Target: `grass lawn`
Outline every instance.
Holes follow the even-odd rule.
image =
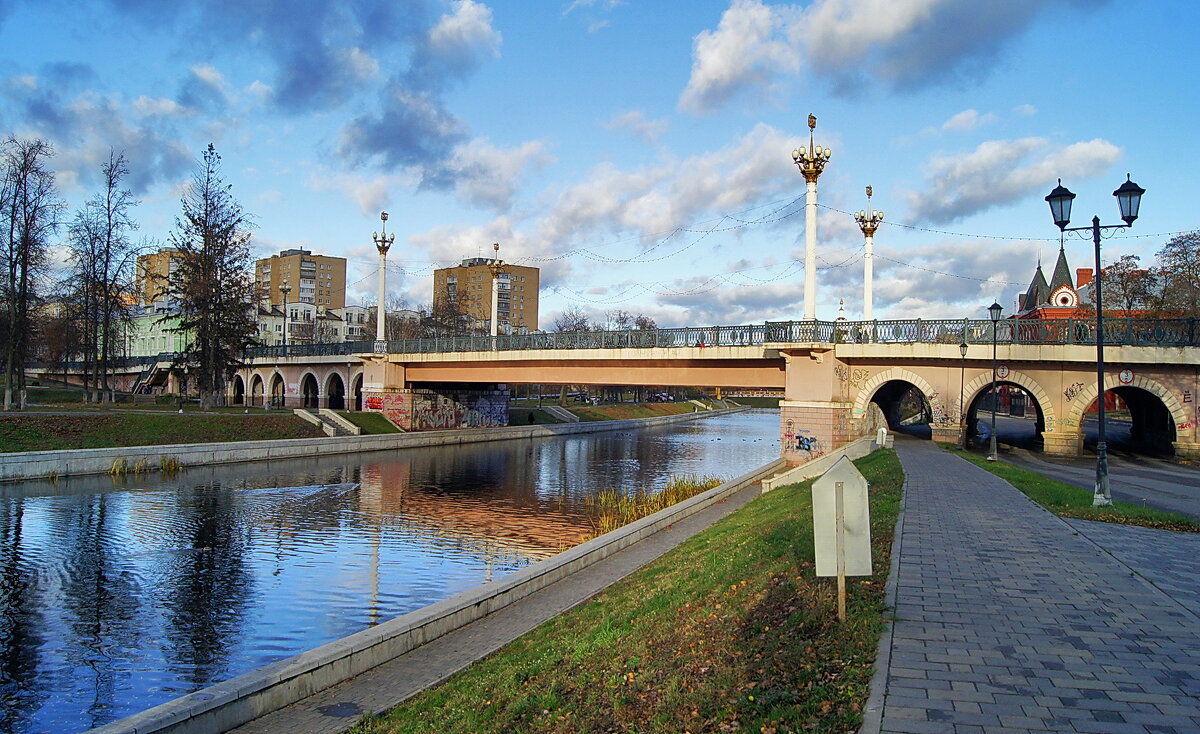
[[[561,421],[543,410],[537,408],[515,407],[510,407],[509,414],[509,426],[531,425],[554,424],[561,423]],[[534,420],[529,420],[531,415]]]
[[[214,442],[319,437],[324,435],[320,429],[291,414],[259,415],[149,413],[126,413],[62,415],[28,415],[0,416],[0,453],[44,450]]]
[[[698,408],[693,404],[684,402],[682,403],[651,403],[641,404],[633,403],[593,406],[568,407],[569,410],[579,416],[581,421],[593,421],[616,420],[674,415],[694,412]]]
[[[371,412],[339,411],[338,414],[360,428],[364,434],[376,434],[399,433],[400,429],[385,418],[382,414]]]
[[[1039,504],[1059,516],[1187,532],[1200,532],[1200,524],[1189,517],[1118,500],[1110,507],[1092,508],[1093,491],[1085,489],[1046,477],[1036,472],[1004,461],[988,462],[982,455],[960,450],[954,444],[940,443],[943,448],[1006,480]]]
[[[810,482],[783,487],[763,496],[587,602],[551,620],[444,683],[413,698],[384,715],[364,721],[352,731],[362,734],[405,732],[521,732],[850,731],[860,725],[878,640],[886,613],[883,595],[903,476],[893,451],[880,451],[856,463],[870,482],[875,576],[849,579],[848,620],[837,622],[835,580],[814,578]]]

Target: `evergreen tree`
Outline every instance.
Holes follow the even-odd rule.
[[[221,403],[225,383],[240,364],[243,349],[254,342],[257,326],[253,309],[258,300],[252,273],[249,244],[253,222],[233,197],[220,172],[221,158],[210,143],[181,202],[182,213],[170,238],[171,244],[182,252],[178,269],[167,288],[179,311],[179,321],[174,330],[185,333],[188,345],[177,360],[177,366],[187,366],[189,377],[197,381],[202,407]]]

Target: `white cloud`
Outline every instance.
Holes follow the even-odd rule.
[[[308,180],[308,186],[314,190],[340,192],[358,204],[361,213],[365,215],[376,215],[385,208],[387,202],[393,199],[391,192],[395,189],[409,189],[416,183],[411,176],[399,175],[382,175],[367,177],[356,174],[320,171],[312,173]]]
[[[187,110],[173,100],[162,98],[153,98],[143,95],[135,99],[131,104],[134,113],[143,117],[156,116],[166,117],[178,115],[187,114]]]
[[[815,0],[807,5],[791,4],[766,5],[760,0],[733,0],[715,30],[704,30],[694,37],[692,74],[678,104],[681,110],[704,113],[730,101],[736,93],[757,92],[806,66],[841,93],[860,93],[865,83],[878,82],[899,89],[955,80],[964,76],[982,77],[991,72],[993,58],[1010,39],[1025,31],[1039,14],[1054,6],[1087,6],[1077,0],[1012,0],[984,3],[973,0]]]
[[[632,110],[618,114],[602,125],[608,130],[627,130],[647,143],[655,143],[667,131],[669,123],[665,119],[649,120],[641,110]]]
[[[473,0],[459,0],[453,4],[453,12],[443,15],[429,33],[429,41],[432,48],[441,55],[473,54],[478,51],[486,52],[494,56],[498,56],[501,34],[492,27],[492,10],[486,6]]]
[[[538,169],[551,162],[552,158],[541,141],[527,141],[516,147],[505,149],[498,148],[485,138],[477,138],[454,147],[447,166],[453,178],[457,195],[474,204],[488,206],[500,210],[510,207],[513,199],[520,187],[520,177],[528,169]]]
[[[730,100],[739,91],[756,88],[769,82],[779,73],[796,73],[800,67],[800,50],[775,34],[783,27],[780,11],[764,5],[758,0],[733,0],[732,6],[723,14],[716,31],[705,30],[696,35],[693,41],[693,65],[689,81],[679,100],[680,109],[696,113],[710,111]]]
[[[1038,110],[1034,105],[1026,103],[1018,106],[1013,109],[1018,114],[1026,116],[1031,116],[1037,114]]]
[[[968,109],[955,114],[942,125],[942,131],[948,131],[961,132],[971,130],[979,126],[990,122],[995,119],[995,115],[991,113],[980,114],[976,109]]]
[[[1015,140],[984,141],[974,152],[958,155],[933,157],[926,166],[928,173],[926,191],[908,194],[909,209],[916,220],[945,223],[1016,201],[1032,193],[1048,190],[1056,177],[1091,178],[1107,170],[1121,154],[1120,148],[1102,139],[1075,143],[1058,150],[1049,150],[1050,144],[1043,138],[1032,137]]]

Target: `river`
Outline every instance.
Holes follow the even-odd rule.
[[[586,498],[603,489],[661,488],[671,475],[694,474],[733,478],[779,456],[777,411],[753,411],[646,429],[188,469],[174,476],[84,477],[0,485],[0,732],[76,732],[104,724],[352,633],[494,579],[574,545],[590,530]]]

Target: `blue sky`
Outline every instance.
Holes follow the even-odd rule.
[[[817,317],[834,319],[841,298],[851,319],[862,313],[862,236],[848,213],[863,208],[868,183],[887,219],[875,238],[875,318],[980,318],[994,299],[1011,309],[1040,257],[1052,267],[1059,241],[1043,198],[1060,178],[1077,195],[1074,224],[1119,222],[1112,193],[1128,173],[1148,191],[1136,227],[1105,242],[1105,261],[1136,253],[1147,263],[1172,233],[1200,227],[1191,193],[1197,151],[1193,30],[1200,26],[1200,4],[1184,0],[1005,0],[818,0],[793,4],[745,0],[665,2],[603,0],[484,2],[473,0],[199,0],[185,5],[144,0],[0,0],[0,130],[50,139],[62,192],[74,207],[91,195],[110,146],[128,155],[143,236],[165,242],[196,159],[210,140],[220,152],[234,193],[256,220],[255,255],[297,246],[348,259],[349,301],[373,302],[378,260],[370,238],[382,209],[390,212],[389,296],[416,306],[431,300],[432,269],[485,253],[498,241],[505,260],[542,267],[541,326],[571,306],[597,315],[617,308],[653,316],[661,326],[729,324],[800,318],[803,310],[804,183],[789,155],[807,136],[807,114],[817,114],[816,142],[834,150],[819,185]],[[1071,267],[1090,266],[1091,242],[1067,238]]]

